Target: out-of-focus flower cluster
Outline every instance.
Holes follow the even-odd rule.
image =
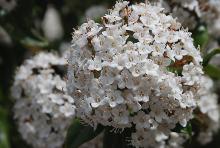
[[[220,5],[220,1],[218,0],[169,0],[148,0],[151,2],[158,2],[158,4],[165,8],[165,11],[172,14],[172,16],[177,18],[183,26],[188,28],[191,30],[195,29],[196,26],[200,23],[204,23],[208,26],[208,30],[215,36],[219,36],[220,34],[219,22],[220,20],[220,11],[219,9]]]
[[[117,2],[114,8],[102,18],[102,24],[98,24],[91,20],[79,27],[73,34],[73,41],[72,50],[69,57],[68,76],[68,82],[67,86],[69,94],[75,99],[76,111],[76,115],[82,119],[87,123],[95,127],[99,124],[120,129],[135,127],[135,131],[131,137],[131,143],[136,147],[180,147],[188,137],[186,134],[180,133],[175,130],[178,125],[185,127],[193,120],[197,120],[203,123],[208,127],[204,132],[209,132],[211,137],[214,129],[218,128],[219,118],[219,108],[217,104],[217,98],[215,94],[210,93],[212,86],[212,81],[208,78],[204,76],[201,64],[202,60],[199,50],[194,47],[192,38],[190,33],[183,29],[180,24],[172,16],[164,14],[164,9],[159,6],[154,6],[142,3],[129,6],[129,2]],[[203,138],[203,130],[199,135]]]
[[[0,8],[1,8],[7,11],[11,11],[16,7],[17,1],[15,0],[0,0]]]
[[[85,13],[85,16],[83,16],[87,18],[83,18],[86,20],[88,19],[99,20],[107,11],[107,10],[106,6],[102,5],[98,5],[96,6],[92,6],[87,9]]]
[[[73,98],[67,95],[66,83],[63,76],[65,73],[66,59],[57,55],[50,53],[40,53],[31,59],[26,61],[17,71],[12,89],[12,95],[15,99],[14,114],[14,118],[18,121],[18,125],[19,131],[24,139],[35,148],[59,148],[63,145],[66,134],[67,129],[69,126],[75,113],[75,109],[74,102]]]

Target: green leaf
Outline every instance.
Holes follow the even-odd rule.
[[[191,121],[186,125],[187,126],[182,129],[181,130],[180,132],[189,136],[189,141],[188,141],[190,145],[192,143],[193,137],[193,133]]]
[[[38,40],[28,37],[25,38],[21,40],[21,44],[28,47],[39,47],[44,48],[49,46],[49,43],[46,41],[42,41]]]
[[[192,120],[190,120],[190,122],[189,120],[186,126],[186,127],[181,126],[183,125],[177,124],[176,123],[176,127],[172,130],[173,132],[182,133],[188,136],[189,136],[189,143],[193,142],[192,141],[193,135],[193,131],[194,127],[192,127],[192,122],[191,124]]]
[[[215,49],[209,53],[208,54],[204,56],[203,65],[203,66],[207,66],[208,65],[210,61],[215,55],[220,54],[220,49]]]
[[[10,148],[9,142],[8,131],[7,116],[7,115],[6,111],[0,108],[0,148]]]
[[[103,131],[103,127],[99,125],[98,126],[95,131],[94,128],[90,126],[81,124],[79,119],[74,119],[74,120],[68,131],[65,143],[65,148],[77,148],[84,143],[88,141],[89,141],[94,138],[98,135]]]
[[[188,123],[187,126],[182,129],[181,132],[182,133],[189,135],[190,139],[192,138],[192,127],[191,123]]]
[[[168,71],[174,73],[179,76],[182,74],[182,69],[183,71],[182,67],[176,67],[168,66],[170,67],[166,67]]]
[[[0,85],[0,101],[3,101],[4,99],[3,90],[2,92],[2,87]]]
[[[9,143],[8,134],[8,130],[6,126],[6,123],[4,122],[0,119],[0,147],[3,148],[10,148]]]
[[[193,33],[194,43],[196,47],[200,46],[202,50],[203,49],[204,49],[208,42],[209,38],[209,36],[207,28],[203,25],[199,26]]]
[[[205,67],[204,68],[205,73],[209,76],[214,79],[220,79],[220,69],[214,66],[209,64],[210,65],[208,65]]]

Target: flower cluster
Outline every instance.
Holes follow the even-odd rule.
[[[102,17],[107,11],[107,10],[106,6],[102,5],[94,5],[96,6],[92,6],[87,9],[85,13],[84,19],[86,20],[87,19],[91,19],[96,20],[101,18],[99,17]]]
[[[15,0],[8,0],[10,1],[6,0],[1,0],[0,3],[0,8],[1,8],[9,12],[13,10],[16,6],[17,5],[17,1]]]
[[[198,102],[199,110],[200,111],[196,111],[195,118],[199,121],[200,121],[200,130],[198,137],[199,142],[203,144],[206,144],[212,140],[213,134],[217,132],[220,127],[219,118],[220,118],[219,111],[220,113],[218,102],[218,97],[217,95],[213,93],[213,82],[210,78],[206,77],[202,77],[200,80],[200,84],[199,93],[200,98]]]
[[[220,4],[220,1],[216,0],[183,0],[185,1],[179,0],[148,0],[151,2],[160,2],[157,4],[161,5],[166,8],[166,13],[171,13],[173,17],[177,17],[183,26],[188,28],[192,30],[200,23],[204,23],[209,26],[208,27],[210,32],[215,36],[217,32],[219,36],[220,35],[218,22],[220,21],[220,12],[219,8]]]
[[[183,29],[180,24],[172,16],[164,14],[164,9],[159,6],[154,6],[142,3],[130,6],[128,1],[117,2],[114,8],[102,18],[102,24],[98,24],[91,20],[79,27],[73,34],[73,41],[72,50],[68,59],[69,64],[68,69],[68,84],[67,82],[68,93],[74,98],[76,107],[76,116],[80,117],[85,122],[95,127],[99,124],[106,126],[110,126],[119,129],[134,127],[135,131],[131,137],[131,143],[136,147],[177,147],[183,143],[188,136],[177,132],[174,129],[178,126],[186,127],[190,120],[195,119],[196,111],[214,122],[218,122],[219,118],[216,100],[216,96],[205,93],[209,91],[210,87],[203,75],[201,63],[202,59],[199,51],[194,47],[192,38],[190,33]],[[208,108],[205,104],[207,100],[207,96],[213,99]]]
[[[65,74],[65,67],[67,63],[66,59],[58,56],[51,53],[41,53],[31,58],[33,59],[26,60],[24,64],[17,70],[15,77],[14,83],[12,87],[12,95],[15,99],[14,114],[14,118],[18,121],[18,125],[19,131],[24,139],[35,148],[58,148],[62,147],[66,134],[67,129],[69,126],[75,113],[75,109],[74,102],[73,98],[67,95],[66,83],[64,79],[63,74]]]

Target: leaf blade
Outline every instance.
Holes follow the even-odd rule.
[[[103,128],[101,125],[98,125],[98,126],[95,131],[94,128],[90,126],[85,126],[81,124],[79,119],[75,119],[71,126],[70,127],[68,131],[65,144],[65,148],[77,148],[84,143],[88,141],[89,141],[97,136],[102,132]]]
[[[203,62],[203,66],[207,66],[208,65],[210,61],[215,55],[220,54],[220,48],[216,49],[215,49],[209,53],[205,56]]]
[[[7,115],[6,111],[0,108],[0,147],[3,148],[10,148],[9,140],[8,129],[9,131],[8,127],[8,123],[6,117],[7,119],[6,115],[7,117],[6,113]]]
[[[209,40],[209,34],[206,26],[202,25],[201,25],[197,27],[193,33],[194,43],[194,44],[196,47],[200,46],[201,50],[205,50],[204,49],[206,46]]]
[[[208,64],[205,68],[204,66],[204,70],[207,75],[214,79],[220,79],[220,69],[212,65]]]

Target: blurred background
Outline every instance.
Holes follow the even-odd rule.
[[[15,121],[13,119],[13,101],[10,97],[10,87],[13,82],[13,77],[17,66],[21,65],[23,61],[40,51],[50,51],[54,50],[60,52],[70,47],[71,39],[71,34],[74,28],[86,21],[87,18],[95,19],[97,22],[101,16],[106,13],[108,8],[110,8],[115,2],[115,0],[0,0],[0,148],[30,148],[21,138],[17,130]],[[216,135],[215,140],[207,146],[200,146],[192,141],[189,147],[220,148],[220,135]],[[134,0],[131,2],[140,2],[141,0]]]

